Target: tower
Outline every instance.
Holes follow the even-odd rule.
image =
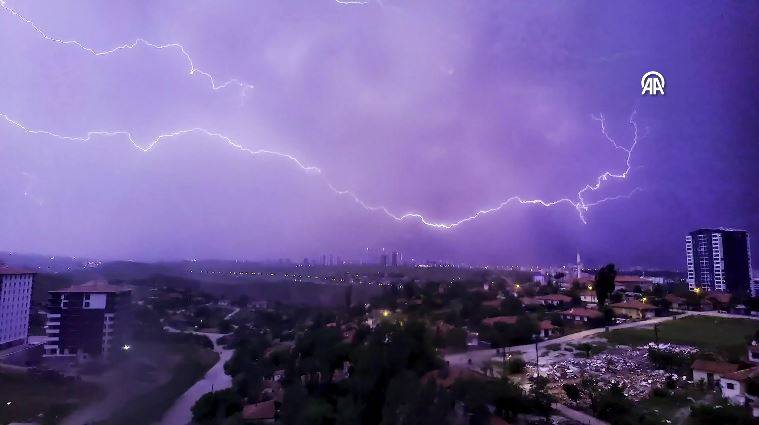
[[[576,278],[580,280],[581,276],[582,265],[579,250],[577,251],[576,260]]]

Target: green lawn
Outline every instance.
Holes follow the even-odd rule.
[[[102,389],[93,384],[84,383],[70,378],[35,376],[22,373],[12,373],[0,372],[0,423],[38,421],[43,424],[53,424],[75,409],[100,397],[102,393]]]
[[[734,319],[700,316],[691,316],[685,318],[662,322],[658,327],[660,342],[669,342],[679,344],[695,346],[705,352],[713,352],[727,359],[737,360],[746,356],[746,347],[751,338],[759,328],[759,321],[748,319]],[[611,344],[637,346],[646,344],[654,341],[655,336],[653,328],[632,328],[614,330],[604,335]]]

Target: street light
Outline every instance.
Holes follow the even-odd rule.
[[[122,350],[127,351],[131,349],[131,346],[127,344],[126,344],[122,346]]]

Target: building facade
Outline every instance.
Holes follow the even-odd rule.
[[[91,282],[59,290],[49,291],[48,312],[46,331],[48,339],[44,347],[46,357],[69,356],[84,360],[99,358],[106,359],[117,349],[127,346],[131,299],[131,290],[120,286],[111,285],[104,282]]]
[[[30,306],[34,276],[34,272],[6,267],[0,267],[0,349],[4,349],[9,347],[26,343],[28,335]]]
[[[716,291],[736,293],[748,293],[751,289],[751,269],[749,236],[746,231],[725,229],[700,229],[689,233],[686,237],[687,280],[690,290],[694,290],[699,287],[707,291]]]

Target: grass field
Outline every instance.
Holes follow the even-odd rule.
[[[95,385],[81,382],[67,378],[35,376],[23,374],[0,372],[0,423],[35,421],[45,424],[54,424],[71,411],[100,397],[102,393],[102,389]]]
[[[692,316],[664,322],[658,325],[659,341],[694,346],[705,352],[712,352],[719,355],[727,360],[745,359],[747,345],[759,327],[759,321],[747,319],[734,319],[703,316]],[[631,328],[614,330],[604,335],[611,344],[635,346],[643,345],[654,341],[655,335],[653,328]]]

